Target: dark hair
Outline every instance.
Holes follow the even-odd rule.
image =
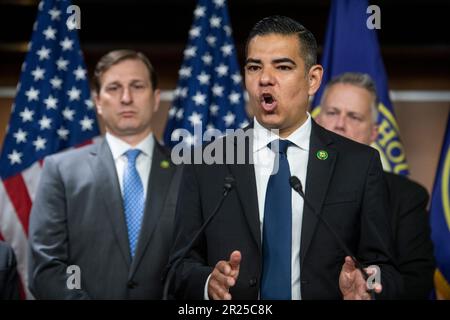
[[[292,35],[297,33],[299,40],[300,53],[304,61],[306,72],[314,65],[317,64],[317,43],[313,34],[301,24],[294,20],[288,17],[276,15],[264,18],[255,24],[255,25],[250,32],[246,44],[246,55],[247,57],[249,42],[256,36],[261,36],[271,34]]]
[[[152,64],[149,60],[143,53],[132,50],[124,49],[119,50],[115,50],[108,53],[101,58],[97,64],[94,72],[93,83],[93,88],[97,94],[100,90],[100,79],[103,74],[110,68],[114,65],[122,61],[127,60],[138,60],[142,61],[147,68],[149,73],[150,79],[151,84],[153,89],[156,89],[158,85],[158,81],[157,76]]]

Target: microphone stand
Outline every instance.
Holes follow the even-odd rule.
[[[230,175],[225,177],[224,189],[220,200],[214,210],[212,214],[208,217],[192,239],[179,255],[175,258],[175,262],[171,265],[168,266],[168,270],[166,278],[164,282],[163,296],[163,300],[168,300],[168,293],[170,285],[175,274],[175,271],[180,264],[186,257],[201,236],[208,225],[212,221],[219,211],[225,199],[233,188],[234,187],[235,179]]]
[[[322,216],[316,213],[316,212],[312,206],[306,198],[304,193],[302,189],[302,184],[298,177],[292,175],[289,180],[290,185],[303,199],[305,204],[309,210],[313,212],[316,217],[324,224],[337,241],[339,245],[346,255],[351,257],[355,264],[356,268],[360,270],[365,280],[367,280],[369,276],[363,266],[347,246],[342,239],[334,230]],[[372,289],[367,289],[373,301],[375,298],[375,291]]]

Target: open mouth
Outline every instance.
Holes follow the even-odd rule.
[[[274,97],[269,93],[263,93],[260,98],[260,103],[263,109],[267,112],[273,112],[277,105],[277,103]]]

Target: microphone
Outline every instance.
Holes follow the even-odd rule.
[[[352,252],[347,246],[342,239],[328,223],[322,216],[316,213],[316,212],[308,200],[307,200],[303,191],[301,182],[298,177],[294,176],[289,177],[289,181],[291,188],[295,190],[303,199],[305,204],[309,210],[313,212],[316,217],[327,227],[330,232],[334,236],[342,250],[344,251],[346,255],[351,257],[354,262],[356,267],[360,270],[365,280],[367,280],[369,276],[365,270],[363,266],[358,260]],[[374,299],[374,290],[369,289],[372,299]]]
[[[169,264],[166,269],[166,278],[164,282],[163,296],[163,300],[168,300],[168,293],[170,285],[176,269],[183,260],[188,254],[201,236],[206,228],[218,213],[225,199],[228,195],[235,185],[235,178],[230,174],[225,177],[222,196],[219,201],[213,212],[204,222],[200,228],[192,239],[186,247],[182,250],[178,256],[173,259],[174,263]]]

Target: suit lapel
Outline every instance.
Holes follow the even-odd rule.
[[[158,142],[154,138],[154,144],[151,168],[147,191],[145,210],[135,256],[132,263],[130,273],[130,278],[133,275],[141,260],[158,223],[160,217],[164,210],[164,205],[173,175],[175,171],[175,167],[170,161],[170,156]],[[166,168],[163,168],[162,163],[165,162],[170,165]]]
[[[320,215],[328,188],[333,172],[337,155],[337,151],[333,148],[331,138],[324,129],[319,126],[312,119],[312,125],[308,163],[305,193],[308,200],[310,202],[316,213]],[[306,205],[304,205],[301,239],[301,267],[303,265],[307,252],[316,229],[318,220],[313,212],[310,211]],[[323,153],[318,157],[318,151],[325,151],[327,155],[326,160]]]
[[[91,163],[93,168],[93,172],[96,178],[96,184],[99,191],[99,201],[102,201],[105,207],[106,220],[110,223],[116,237],[120,250],[125,261],[128,266],[130,265],[130,252],[128,244],[127,229],[124,214],[123,202],[115,165],[113,157],[105,138],[103,141],[98,144],[98,148],[94,151],[91,152]]]
[[[257,195],[255,172],[254,173],[252,142],[253,135],[250,135],[245,141],[245,164],[229,164],[228,167],[236,182],[236,189],[246,218],[253,237],[261,253],[261,235],[260,224]],[[232,139],[227,139],[227,144],[233,143],[235,158],[238,151],[242,151],[242,148],[238,148],[237,144],[237,140],[234,135],[233,141],[228,141]],[[244,130],[250,128],[254,128],[252,124]]]

